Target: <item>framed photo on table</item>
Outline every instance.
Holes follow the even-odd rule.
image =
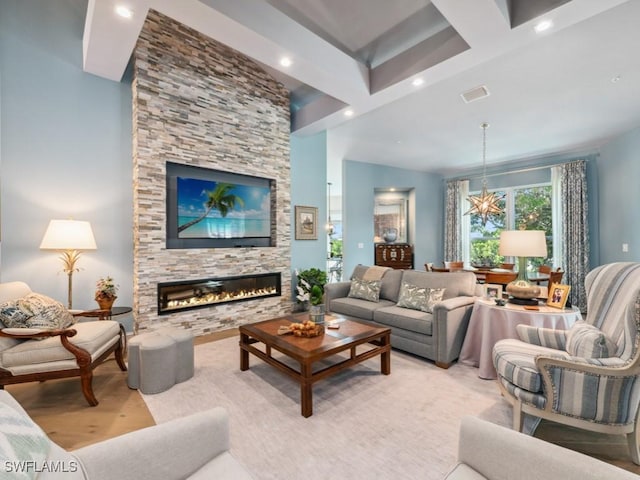
[[[295,240],[317,240],[318,207],[299,206],[295,206]]]
[[[565,306],[571,286],[568,285],[556,284],[555,283],[550,286],[548,290],[547,305],[553,307],[563,309]]]
[[[502,294],[503,286],[500,284],[483,284],[484,293],[484,297],[490,299],[502,299]]]

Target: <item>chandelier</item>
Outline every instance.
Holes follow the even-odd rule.
[[[502,213],[498,203],[504,196],[498,196],[493,192],[489,193],[487,189],[486,168],[486,130],[489,126],[489,124],[485,122],[480,125],[483,130],[483,152],[482,156],[483,160],[483,172],[482,189],[480,195],[471,195],[467,198],[472,207],[464,214],[476,214],[480,216],[482,225],[485,226],[489,215]]]

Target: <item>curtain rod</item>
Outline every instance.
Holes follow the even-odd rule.
[[[561,163],[557,163],[541,166],[529,167],[501,172],[492,173],[484,175],[480,174],[472,175],[471,176],[467,175],[457,177],[453,177],[448,180],[454,180],[467,179],[467,180],[486,177],[493,177],[498,176],[515,174],[522,173],[526,173],[532,171],[553,168],[551,167],[566,165],[587,159],[581,159]]]

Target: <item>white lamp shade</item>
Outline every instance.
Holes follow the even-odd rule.
[[[499,254],[503,256],[528,257],[547,257],[547,249],[545,232],[540,230],[507,230],[501,232],[499,244]]]
[[[97,249],[95,240],[90,223],[86,221],[66,220],[51,220],[40,245],[40,249],[49,250],[93,250]]]

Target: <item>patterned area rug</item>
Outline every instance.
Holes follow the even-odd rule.
[[[315,384],[313,391],[313,415],[306,419],[300,415],[300,388],[294,381],[255,357],[250,356],[250,371],[240,372],[238,338],[234,337],[197,346],[195,350],[195,374],[193,378],[159,394],[142,395],[155,420],[159,423],[217,406],[225,407],[230,413],[232,454],[251,471],[257,479],[311,479],[405,478],[440,479],[456,462],[459,425],[464,415],[477,416],[505,426],[511,423],[511,407],[501,398],[496,382],[478,379],[476,368],[455,364],[447,370],[438,368],[432,362],[393,350],[390,376],[380,375],[380,361],[377,357]]]

